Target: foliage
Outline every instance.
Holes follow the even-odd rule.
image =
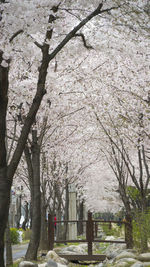
[[[114,214],[109,211],[107,212],[98,212],[94,214],[94,218],[97,219],[112,220],[114,219]]]
[[[10,228],[10,232],[11,242],[13,244],[18,244],[19,242],[19,236],[18,229],[16,228]]]
[[[148,240],[150,237],[150,230],[149,226],[150,218],[150,210],[146,211],[148,212],[139,212],[139,211],[135,213],[135,217],[132,223],[133,225],[133,234],[134,244],[137,249],[142,250],[142,246],[141,248],[142,243],[142,239],[144,235]]]
[[[18,263],[14,263],[13,265],[10,265],[10,267],[18,267]]]
[[[112,235],[116,237],[122,236],[121,235],[121,234],[123,227],[117,226],[115,225],[114,227],[113,223],[110,228],[109,224],[103,223],[105,224],[101,224],[101,226],[103,230],[104,233],[108,236]]]
[[[128,186],[127,189],[127,193],[132,203],[134,206],[138,205],[136,206],[141,206],[141,202],[142,200],[140,192],[135,186]],[[144,193],[146,204],[146,206],[149,206],[150,200],[149,193],[149,189],[147,189],[147,191],[146,189]]]
[[[130,197],[135,201],[138,199],[140,199],[140,193],[137,188],[136,188],[132,186],[128,186],[127,188],[127,192]]]
[[[108,243],[99,243],[99,250],[98,248],[95,252],[95,254],[100,254],[104,253],[106,249],[110,244]]]

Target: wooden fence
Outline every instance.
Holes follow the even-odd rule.
[[[80,220],[76,221],[78,220],[67,221],[69,220],[63,221],[54,221],[54,220],[53,216],[49,214],[48,217],[48,237],[49,249],[53,251],[54,245],[54,243],[77,243],[86,242],[88,246],[88,251],[87,255],[68,255],[58,254],[62,257],[66,258],[67,260],[74,261],[104,261],[106,257],[106,255],[94,255],[93,252],[93,243],[95,242],[108,243],[126,243],[126,237],[125,240],[104,240],[97,237],[98,225],[98,223],[101,223],[108,224],[111,229],[111,223],[124,223],[126,227],[126,223],[124,222],[117,221],[113,220],[109,221],[97,220],[93,220],[92,217],[92,213],[88,212],[88,218],[89,219],[80,221]],[[86,223],[86,238],[81,240],[80,239],[72,240],[55,240],[54,235],[54,224],[57,223],[80,223]]]

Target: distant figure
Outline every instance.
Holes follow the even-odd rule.
[[[56,231],[56,214],[53,216],[55,216],[54,219],[55,223],[54,221],[54,227]]]

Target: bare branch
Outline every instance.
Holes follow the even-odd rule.
[[[57,46],[49,56],[49,61],[51,61],[62,48],[74,37],[77,31],[81,29],[84,25],[94,17],[101,13],[107,12],[107,10],[105,11],[101,11],[101,9],[103,5],[101,2],[98,7],[90,14],[84,19],[71,31],[70,31],[60,44]]]
[[[23,33],[23,30],[21,29],[19,30],[12,35],[12,36],[9,40],[10,44],[19,34]]]
[[[146,159],[144,146],[142,144],[142,149],[143,161],[145,168],[147,176],[146,183],[145,184],[145,188],[143,189],[147,189],[148,185],[149,185],[150,177],[149,169]]]
[[[79,111],[83,110],[85,107],[81,107],[83,108],[80,108],[67,114],[60,116],[59,119],[64,118],[64,117],[72,115]]]
[[[92,46],[88,45],[87,45],[84,34],[82,33],[77,33],[79,34],[75,34],[74,37],[81,37],[84,45],[87,49],[94,49]]]

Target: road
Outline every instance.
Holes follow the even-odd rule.
[[[24,256],[27,250],[28,244],[29,243],[25,244],[21,244],[15,245],[12,246],[13,260],[15,260]]]
[[[24,256],[25,256],[26,250],[27,252],[28,243],[26,244],[21,244],[13,245],[12,247],[13,261],[14,261]]]

